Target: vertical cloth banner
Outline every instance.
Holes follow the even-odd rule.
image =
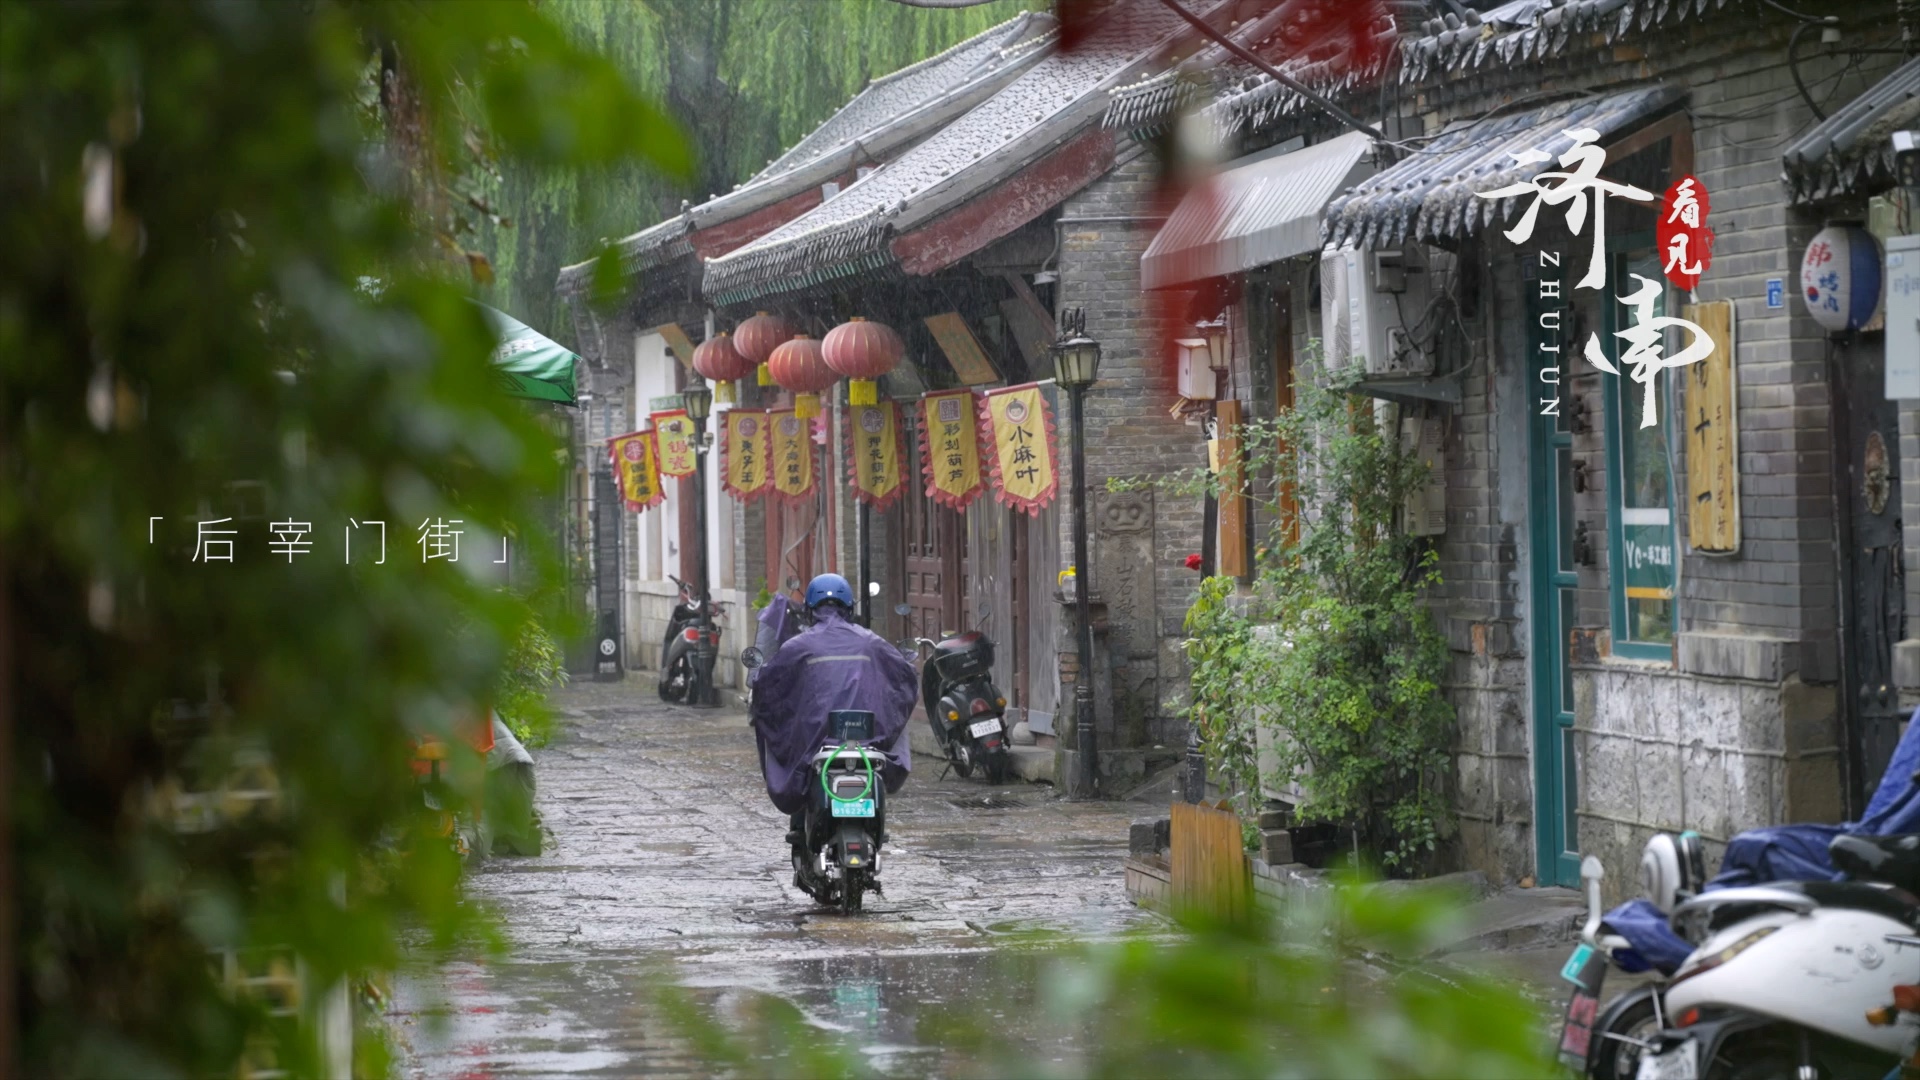
[[[652,431],[641,431],[613,438],[609,442],[609,455],[623,499],[628,509],[637,512],[658,505],[664,498],[664,491],[659,477],[654,437]]]
[[[764,410],[735,408],[722,414],[723,488],[738,501],[749,502],[766,494],[772,478],[768,432],[768,417]]]
[[[1052,501],[1058,488],[1054,449],[1055,439],[1054,424],[1040,387],[1034,383],[986,392],[979,411],[980,439],[990,466],[992,480],[1002,504],[1035,516]]]
[[[813,444],[810,421],[796,416],[792,408],[768,411],[773,472],[772,489],[776,497],[789,504],[800,504],[810,499],[814,492]]]
[[[941,504],[962,512],[986,487],[982,469],[977,418],[978,394],[963,389],[925,394],[921,400],[920,433],[922,463],[927,495]]]
[[[693,475],[696,470],[693,422],[684,409],[651,413],[661,476],[678,478]]]
[[[906,459],[903,429],[897,404],[891,400],[871,405],[851,405],[847,407],[843,425],[847,433],[849,474],[855,498],[883,511],[904,493],[906,485],[904,463]]]

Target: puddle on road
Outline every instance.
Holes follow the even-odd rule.
[[[981,949],[976,951],[830,957],[793,961],[752,972],[682,965],[680,979],[713,1018],[731,1026],[744,1011],[737,993],[743,988],[774,994],[794,1005],[825,1038],[839,1039],[871,1067],[889,1075],[923,1075],[983,1069],[992,1075],[995,1062],[1031,1073],[1036,1063],[1065,1061],[1078,1052],[1080,1032],[1063,1030],[1055,1018],[1044,1014],[1041,986],[1045,970],[1071,961],[1053,950]]]

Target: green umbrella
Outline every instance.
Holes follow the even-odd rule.
[[[576,401],[575,365],[579,357],[552,340],[502,312],[476,301],[501,340],[491,359],[509,394],[516,397],[574,405]]]

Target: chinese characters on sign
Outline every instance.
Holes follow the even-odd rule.
[[[987,446],[993,481],[1003,504],[1035,516],[1051,502],[1058,485],[1054,467],[1053,426],[1042,392],[1036,383],[987,392],[980,412],[983,443]]]
[[[1572,235],[1579,236],[1590,220],[1593,228],[1588,267],[1575,288],[1603,289],[1606,285],[1606,245],[1605,208],[1608,195],[1651,203],[1654,194],[1637,187],[1600,178],[1606,155],[1595,143],[1600,133],[1589,127],[1563,132],[1573,143],[1557,160],[1569,171],[1542,171],[1530,179],[1476,195],[1481,198],[1498,199],[1531,194],[1534,199],[1505,237],[1517,244],[1531,239],[1541,207],[1566,205],[1565,218]],[[1633,274],[1642,287],[1618,299],[1631,310],[1630,325],[1615,334],[1629,346],[1620,359],[1643,388],[1642,428],[1654,426],[1657,416],[1653,381],[1660,371],[1697,362],[1712,352],[1712,342],[1699,326],[1686,320],[1652,315],[1660,294],[1659,284]],[[1709,203],[1706,191],[1691,177],[1684,177],[1668,191],[1661,213],[1662,258],[1668,278],[1695,282],[1710,260],[1712,233],[1704,227]],[[1561,372],[1557,337],[1539,374],[1541,381],[1555,387],[1554,395],[1541,399],[1542,415],[1557,415]],[[1583,355],[1599,370],[1619,375],[1618,367],[1606,359],[1598,332],[1590,336]],[[1674,358],[1665,356],[1664,329],[1670,327],[1688,330],[1689,342]],[[1539,300],[1560,300],[1560,279],[1541,273]],[[1511,155],[1520,166],[1553,160],[1544,150],[1532,149]],[[1540,252],[1541,267],[1559,267],[1559,253]],[[1542,327],[1550,314],[1558,330],[1558,311],[1541,313]]]
[[[771,478],[767,415],[763,410],[735,408],[722,414],[724,468],[723,473],[723,488],[740,502],[748,502],[765,494],[770,486]]]
[[[844,425],[848,434],[848,464],[855,497],[877,509],[885,509],[905,491],[903,435],[897,403],[883,401],[873,405],[848,406]]]
[[[1662,262],[1663,274],[1677,287],[1690,293],[1711,263],[1714,235],[1704,224],[1711,205],[1706,190],[1690,174],[1678,180],[1668,189],[1663,198],[1656,233],[1656,243]]]
[[[661,476],[679,478],[693,475],[696,470],[694,423],[684,410],[651,413],[658,458],[658,470]]]
[[[658,469],[653,432],[641,431],[609,439],[609,453],[627,509],[638,512],[659,504],[665,497]]]
[[[957,511],[965,509],[985,488],[985,480],[982,474],[977,415],[978,394],[963,389],[928,394],[922,397],[920,423],[923,473],[926,481],[926,494],[936,501]]]
[[[794,409],[770,410],[767,416],[770,427],[771,457],[773,464],[773,493],[789,504],[803,502],[813,497],[815,484],[811,422],[796,415]]]
[[[1685,314],[1707,330],[1714,347],[1712,353],[1689,371],[1685,424],[1689,543],[1695,551],[1728,554],[1738,550],[1741,542],[1735,369],[1734,355],[1734,307],[1731,301],[1719,301],[1686,307]]]
[[[189,561],[199,563],[236,563],[236,544],[242,530],[232,527],[233,517],[197,520],[194,548]],[[425,518],[418,528],[422,564],[438,561],[459,563],[463,519]],[[265,527],[268,555],[282,558],[291,565],[297,556],[307,556],[314,552],[314,527],[312,521],[272,521]],[[370,536],[377,528],[377,540],[370,544],[363,535],[362,545],[373,549],[360,551],[362,564],[379,565],[386,564],[386,521],[350,519],[342,529],[341,557],[344,564],[353,565],[355,553],[354,542],[356,531],[367,530]],[[509,538],[501,536],[500,558],[490,561],[497,566],[509,562]],[[155,526],[166,518],[157,516],[149,518],[149,544],[160,542]],[[366,555],[377,554],[369,561]]]

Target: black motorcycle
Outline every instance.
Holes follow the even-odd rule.
[[[679,589],[679,596],[669,620],[662,647],[658,692],[661,700],[670,703],[708,704],[712,702],[712,672],[719,648],[722,631],[719,620],[726,605],[713,603],[709,598],[696,595],[690,584],[669,575]]]
[[[1011,770],[1011,751],[1004,719],[1006,699],[991,681],[994,643],[978,630],[944,635],[940,641],[923,638],[914,639],[915,649],[923,646],[931,650],[921,669],[922,701],[932,728],[953,771],[965,779],[979,766],[989,784],[1004,784]]]

